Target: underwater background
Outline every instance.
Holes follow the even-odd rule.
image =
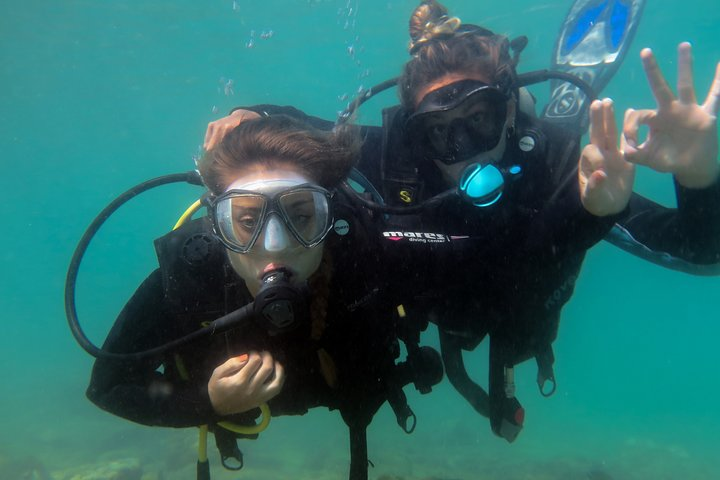
[[[194,478],[197,431],[142,427],[100,411],[84,397],[92,360],[73,340],[64,316],[63,289],[69,259],[86,226],[113,197],[147,178],[191,169],[207,124],[235,106],[262,103],[290,104],[332,120],[361,85],[367,87],[398,74],[407,57],[407,22],[417,0],[300,0],[50,1],[4,2],[0,22],[0,139],[3,173],[0,177],[4,246],[0,251],[0,365],[3,371],[0,399],[3,433],[0,442],[0,480],[110,478],[99,472],[109,464],[139,465],[144,480]],[[517,368],[518,395],[527,411],[524,431],[512,446],[492,434],[487,420],[479,416],[444,382],[426,397],[406,387],[419,424],[412,436],[402,433],[387,405],[379,412],[368,432],[372,480],[533,479],[720,479],[720,348],[720,277],[696,277],[656,267],[602,242],[589,252],[573,298],[565,308],[555,349],[558,390],[552,398],[542,398],[536,389],[534,361]],[[166,232],[201,191],[195,186],[170,186],[142,195],[114,216],[95,239],[81,267],[78,289],[78,312],[84,329],[99,345],[121,307],[156,262],[151,241]],[[703,101],[720,55],[720,8],[715,0],[649,0],[629,55],[602,95],[614,98],[619,120],[625,107],[654,108],[638,55],[641,47],[652,46],[672,86],[676,77],[676,44],[685,40],[693,42],[697,96]],[[246,466],[240,473],[224,472],[211,439],[209,449],[214,479],[346,479],[349,461],[347,430],[336,412],[318,409],[301,418],[276,418],[257,441],[241,441]],[[528,35],[530,42],[522,57],[520,72],[547,67],[557,31],[572,2],[446,0],[451,14],[511,36]],[[640,170],[636,186],[638,192],[666,205],[675,205],[671,177]],[[362,107],[360,122],[378,123],[380,109],[397,101],[393,93],[384,93]],[[473,377],[486,382],[487,349],[481,348],[465,357]],[[542,84],[532,88],[542,106],[550,88]],[[430,330],[423,341],[436,345],[436,335]]]

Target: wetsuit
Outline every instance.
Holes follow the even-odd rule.
[[[227,420],[242,424],[254,423],[260,409],[227,417],[215,414],[209,399],[207,385],[213,370],[230,358],[252,350],[269,352],[285,368],[286,380],[281,392],[268,402],[272,415],[300,415],[315,407],[322,406],[339,410],[351,430],[352,449],[360,449],[360,459],[353,458],[350,479],[362,479],[367,477],[367,459],[362,459],[365,428],[383,402],[389,399],[394,408],[407,408],[401,388],[414,379],[407,365],[394,362],[399,354],[395,305],[386,294],[392,291],[380,261],[377,238],[367,220],[338,193],[333,202],[336,227],[326,238],[323,263],[318,271],[326,271],[325,262],[331,266],[330,281],[315,283],[313,276],[309,281],[311,318],[290,332],[273,335],[252,321],[225,333],[209,335],[182,348],[140,361],[96,360],[87,394],[95,404],[111,413],[142,424],[175,427],[193,426]],[[206,323],[253,301],[245,285],[228,263],[224,248],[213,238],[207,217],[192,222],[156,241],[160,267],[144,281],[124,308],[109,334],[103,348],[113,352],[135,352],[155,347],[200,329]],[[202,257],[185,254],[196,250],[189,241],[199,241],[210,246]]]
[[[688,189],[675,182],[677,208],[667,208],[633,192],[628,207],[620,214],[612,217],[615,223],[605,239],[635,255],[665,267],[697,275],[720,275],[720,178],[705,189]],[[358,169],[380,190],[389,205],[407,205],[399,201],[396,188],[392,189],[395,178],[416,169],[413,181],[421,181],[422,188],[415,203],[448,189],[439,170],[432,164],[421,161],[413,141],[406,138],[403,132],[404,112],[399,106],[383,110],[383,127],[363,126],[362,130],[364,143]],[[517,121],[518,127],[502,162],[507,162],[520,153],[514,146],[527,128],[538,131],[553,150],[552,154],[544,149],[546,157],[541,167],[534,172],[526,171],[517,187],[526,191],[545,181],[548,175],[553,176],[553,188],[576,179],[577,163],[580,152],[580,140],[570,132],[564,131],[549,123],[519,112]],[[310,116],[293,107],[262,104],[243,108],[267,115],[280,113],[300,118],[318,128],[330,129],[334,126],[333,122]],[[569,209],[576,210],[580,198],[573,200],[570,196],[576,185],[565,185],[568,203],[556,202],[553,206],[559,210],[545,219],[553,229],[552,220],[567,215]],[[528,198],[536,194],[536,190],[525,193]],[[504,204],[510,203],[506,192]],[[551,193],[557,198],[560,189]],[[538,195],[537,202],[547,200]],[[470,209],[477,213],[483,209]],[[396,183],[408,182],[408,178]]]
[[[418,292],[413,307],[439,325],[446,369],[452,383],[480,413],[498,421],[497,405],[465,373],[459,349],[473,349],[488,333],[491,337],[490,397],[502,397],[502,368],[536,356],[541,376],[553,380],[551,343],[556,336],[561,308],[571,297],[587,249],[605,237],[630,252],[670,268],[697,274],[720,274],[720,181],[700,191],[676,186],[678,209],[665,208],[634,193],[627,208],[620,214],[602,218],[589,215],[581,205],[577,179],[577,161],[580,151],[579,139],[575,135],[521,112],[517,116],[515,133],[509,140],[500,166],[521,165],[522,173],[516,180],[506,183],[501,201],[490,207],[478,209],[453,196],[417,216],[391,216],[384,235],[393,245],[392,258],[407,257],[404,275],[417,281]],[[410,192],[416,204],[449,188],[434,163],[424,158],[423,145],[403,135],[406,114],[399,106],[383,111],[383,127],[363,127],[364,143],[359,169],[379,188],[389,205],[403,205],[403,196]],[[260,105],[249,109],[266,114],[284,113],[299,116],[327,129],[332,123],[308,116],[291,107]],[[430,279],[413,273],[414,266],[430,264]],[[533,148],[527,149],[526,137],[532,137]]]

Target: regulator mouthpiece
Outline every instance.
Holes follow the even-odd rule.
[[[301,290],[290,283],[292,276],[290,272],[284,269],[278,269],[266,273],[262,280],[262,286],[254,301],[256,317],[263,327],[272,335],[283,333],[295,329],[307,315],[306,296]]]

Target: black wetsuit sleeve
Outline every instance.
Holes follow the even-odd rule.
[[[218,418],[211,406],[206,384],[198,385],[181,380],[175,368],[173,354],[166,357],[156,356],[140,360],[121,360],[97,359],[93,368],[90,384],[86,393],[88,398],[99,407],[113,414],[138,423],[155,426],[186,427],[208,423]],[[164,310],[164,294],[159,270],[154,271],[141,285],[119,315],[104,344],[103,349],[120,353],[140,351],[155,347],[183,335],[178,320],[170,317]]]
[[[527,240],[530,252],[552,244],[554,255],[560,257],[564,255],[584,252],[603,239],[622,214],[599,217],[588,212],[582,204],[578,180],[578,160],[580,156],[579,139],[564,133],[554,133],[560,140],[553,143],[548,154],[550,178],[544,177],[544,173],[528,172],[541,183],[549,186],[551,190],[540,197],[548,199],[539,206],[538,213],[533,216],[532,226],[528,233]]]
[[[618,215],[600,217],[593,215],[586,210],[582,204],[577,182],[577,168],[570,175],[564,188],[559,190],[538,216],[529,235],[529,242],[534,245],[553,245],[556,255],[586,251],[605,237],[616,221]]]
[[[663,207],[639,195],[633,194],[629,207],[608,236],[607,240],[635,255],[668,268],[698,275],[720,275],[720,178],[712,185],[703,189],[691,189],[683,187],[675,182],[677,209]]]
[[[323,130],[331,130],[335,124],[334,122],[317,117],[309,115],[294,107],[290,106],[281,106],[269,104],[259,104],[259,105],[235,107],[231,112],[242,109],[252,111],[264,116],[275,115],[286,115],[302,121],[316,128]]]

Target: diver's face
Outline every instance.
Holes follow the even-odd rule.
[[[468,166],[475,163],[485,165],[499,162],[502,158],[505,152],[507,137],[507,131],[514,118],[514,101],[507,102],[507,112],[508,118],[502,126],[498,133],[499,137],[495,146],[491,149],[475,154],[455,163],[448,164],[437,158],[433,158],[433,162],[442,174],[446,182],[450,186],[457,186],[463,173]]]
[[[448,185],[456,185],[468,165],[478,163],[483,165],[499,161],[504,154],[508,127],[514,123],[515,113],[515,101],[499,95],[495,89],[488,89],[471,95],[458,106],[451,109],[424,115],[422,127],[433,162],[441,172]],[[429,94],[462,81],[471,80],[487,83],[487,79],[479,75],[451,73],[444,76],[420,89],[416,101],[416,109]]]
[[[239,276],[244,280],[250,293],[255,297],[262,284],[262,279],[268,272],[281,269],[290,273],[291,283],[299,285],[305,282],[317,269],[321,261],[323,250],[323,242],[308,248],[299,243],[280,214],[272,211],[264,218],[258,218],[258,209],[252,199],[233,199],[233,214],[232,219],[234,232],[240,239],[256,225],[262,225],[260,232],[251,248],[245,254],[227,250],[230,263]],[[313,182],[295,169],[289,166],[279,170],[259,169],[236,177],[227,190],[241,190],[255,192],[271,197],[290,188]],[[302,209],[298,214],[300,221],[307,222],[314,210],[308,210],[307,202],[294,202],[300,204],[295,208]],[[251,202],[248,206],[242,202]]]

